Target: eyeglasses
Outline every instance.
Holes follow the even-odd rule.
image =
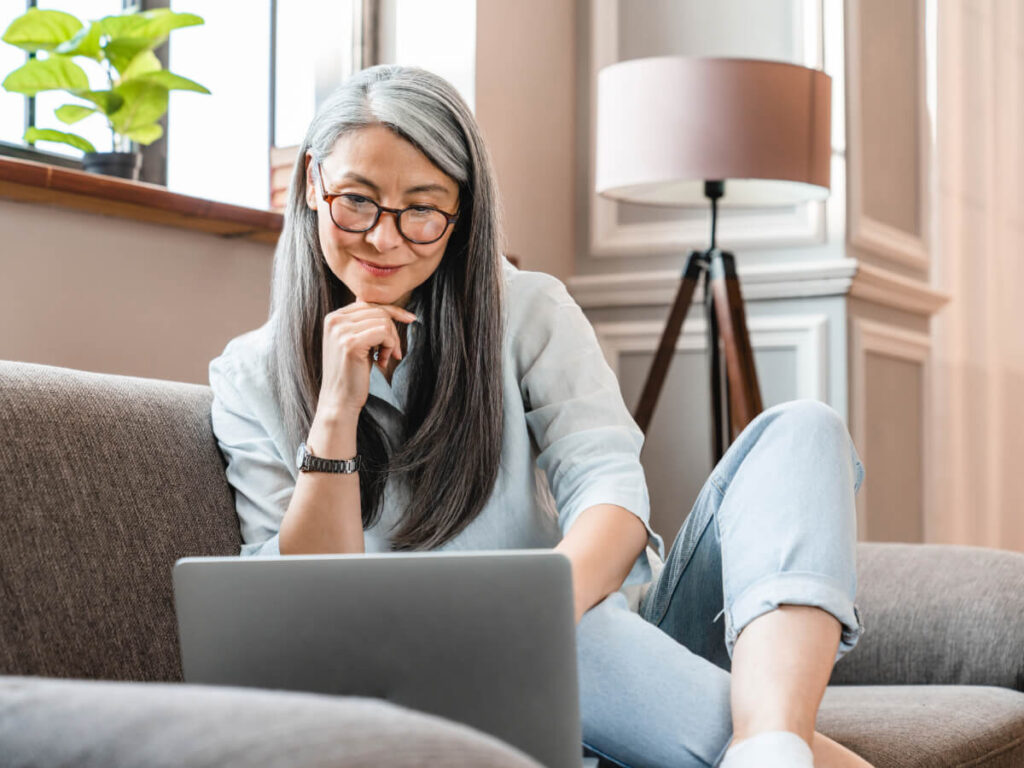
[[[443,237],[449,225],[457,221],[458,213],[450,214],[432,206],[416,205],[400,209],[388,208],[363,195],[352,193],[328,194],[325,189],[321,164],[317,161],[317,172],[321,196],[328,204],[332,221],[338,228],[348,232],[361,233],[371,231],[378,223],[382,212],[392,213],[396,218],[396,227],[404,239],[416,244],[429,244],[437,241]]]

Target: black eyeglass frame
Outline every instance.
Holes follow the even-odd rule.
[[[366,195],[357,195],[364,198],[376,207],[376,214],[372,223],[364,229],[353,229],[339,225],[333,216],[333,200],[340,197],[357,193],[336,193],[328,194],[324,185],[322,167],[320,161],[316,161],[317,173],[321,196],[328,204],[329,215],[333,224],[341,230],[352,233],[365,233],[371,231],[379,223],[382,212],[388,212],[395,216],[396,228],[401,236],[408,241],[415,244],[432,244],[443,238],[449,226],[455,223],[459,216],[459,212],[449,213],[435,206],[419,204],[400,209],[385,207]],[[427,208],[438,212],[446,217],[446,225],[437,238],[426,241],[415,240],[407,236],[401,229],[400,218],[404,212],[417,208],[422,209]]]

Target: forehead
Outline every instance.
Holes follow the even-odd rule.
[[[434,184],[440,185],[453,196],[458,194],[458,183],[432,163],[430,159],[413,144],[385,126],[374,125],[347,132],[338,137],[331,151],[324,159],[322,164],[330,179],[340,179],[342,175],[349,173],[355,174],[386,190],[390,187],[407,187]]]

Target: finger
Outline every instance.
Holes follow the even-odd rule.
[[[378,330],[370,328],[349,338],[352,349],[365,350],[359,357],[381,368],[382,372],[386,372],[387,358],[387,348],[383,343],[379,343],[380,337]]]
[[[389,357],[393,353],[397,359],[402,359],[401,342],[395,324],[391,318],[382,318],[376,316],[358,321],[348,321],[338,329],[347,335],[357,333],[370,328],[383,328],[385,334],[391,338],[393,343],[389,347]]]
[[[381,310],[398,321],[409,323],[417,319],[415,314],[403,308],[394,305],[380,304],[375,304],[359,301],[355,301],[329,314],[359,317],[366,315],[377,315]]]
[[[387,328],[378,325],[363,330],[350,336],[350,342],[354,348],[364,350],[361,356],[372,363],[376,362],[386,372],[387,361],[398,344],[396,336],[393,331],[389,334]],[[373,352],[374,348],[379,348],[378,361],[373,361]]]
[[[367,328],[380,326],[384,327],[386,332],[392,337],[393,344],[388,346],[388,353],[385,361],[393,355],[396,359],[401,360],[404,356],[401,349],[401,341],[394,320],[389,317],[382,318],[376,315],[369,318],[356,321],[348,321],[349,324],[343,326],[344,332],[349,333],[359,332]],[[381,353],[385,352],[382,348]]]

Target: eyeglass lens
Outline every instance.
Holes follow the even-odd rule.
[[[421,242],[430,242],[440,238],[449,224],[446,215],[440,211],[426,207],[405,209],[399,216],[398,229],[408,239]],[[357,195],[341,195],[333,200],[332,213],[335,223],[340,227],[354,231],[365,231],[372,226],[377,215],[378,207],[372,200]]]

